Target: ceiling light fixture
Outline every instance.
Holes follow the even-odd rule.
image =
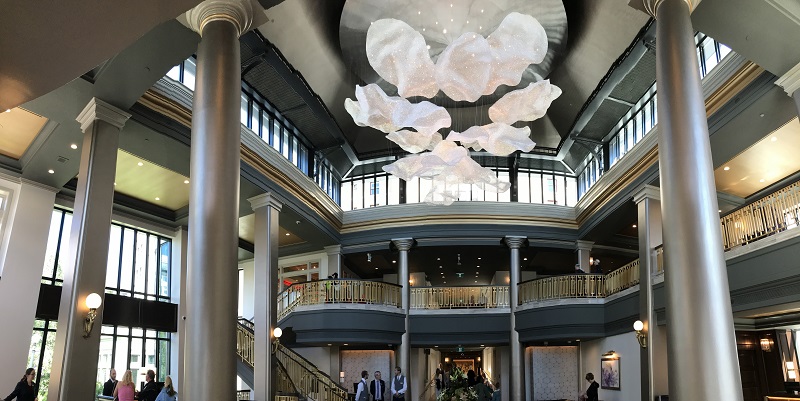
[[[637,228],[637,225],[635,224],[632,225],[633,228]]]
[[[155,197],[156,202],[157,201],[160,201],[160,197]]]
[[[395,262],[396,264],[396,260],[392,260],[393,265]]]
[[[78,148],[77,144],[71,144],[70,146],[71,150],[72,148],[73,150]]]
[[[424,37],[405,22],[395,19],[380,19],[371,24],[367,32],[366,53],[370,66],[387,82],[396,86],[399,96],[389,96],[376,84],[355,87],[355,100],[345,99],[345,108],[357,125],[371,127],[388,134],[387,138],[412,154],[382,168],[385,172],[407,181],[417,178],[432,180],[431,190],[423,197],[426,203],[450,205],[474,186],[483,191],[501,193],[510,189],[510,182],[499,179],[491,169],[483,167],[470,157],[469,150],[485,151],[495,156],[505,157],[517,151],[530,152],[534,147],[529,127],[516,128],[512,124],[522,121],[534,121],[544,116],[553,101],[561,95],[561,90],[546,79],[507,93],[487,109],[491,124],[470,127],[463,132],[452,131],[444,138],[438,131],[452,126],[452,118],[445,108],[426,101],[412,103],[407,99],[419,96],[432,99],[440,90],[452,100],[474,103],[483,96],[493,94],[500,85],[518,86],[528,66],[544,61],[548,46],[547,35],[542,25],[533,16],[512,12],[505,17],[496,30],[487,37],[468,31],[451,42],[438,56],[436,63],[432,60]]]
[[[49,174],[53,174],[56,172],[52,169],[49,169],[48,172]]]
[[[761,183],[765,182],[765,179],[760,179],[759,182],[761,182]]]
[[[526,257],[522,259],[525,261],[526,261],[529,259]]]
[[[5,112],[7,113],[11,111],[11,109],[6,109]]]
[[[726,166],[722,169],[725,171],[729,171],[730,169],[730,167],[728,166]]]
[[[777,137],[773,136],[772,138],[771,136],[771,141],[773,142],[777,141]]]
[[[189,180],[184,180],[184,184],[189,184]]]
[[[285,236],[290,236],[290,233],[286,232],[288,233],[285,233]]]
[[[143,162],[138,162],[137,165],[141,167],[142,165],[143,167]]]

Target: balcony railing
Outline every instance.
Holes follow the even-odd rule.
[[[605,296],[609,296],[638,284],[640,280],[639,259],[637,259],[629,263],[618,269],[611,272],[605,276]]]
[[[397,307],[401,307],[400,291],[401,287],[397,285],[381,282],[357,280],[321,280],[309,282],[293,284],[281,293],[278,297],[278,320],[282,319],[299,306],[331,304],[373,304]]]
[[[537,279],[521,283],[519,287],[519,304],[555,299],[576,298],[603,298],[605,295],[605,284],[606,276],[594,274],[574,274]]]
[[[509,308],[509,286],[466,286],[464,287],[421,287],[411,288],[411,309],[449,309],[472,308]]]
[[[739,245],[743,245],[773,234],[790,229],[797,228],[800,224],[800,181],[784,188],[735,211],[721,218],[721,226],[724,249],[728,250]]]

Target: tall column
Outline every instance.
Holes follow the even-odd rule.
[[[324,247],[328,259],[327,262],[328,270],[324,277],[332,275],[333,273],[337,273],[340,278],[342,277],[341,266],[341,257],[342,249],[341,245],[333,245],[331,246]]]
[[[655,333],[660,329],[657,324],[653,307],[653,297],[652,280],[653,274],[657,272],[657,261],[654,253],[657,246],[662,244],[662,229],[660,199],[659,189],[651,186],[646,186],[634,195],[634,201],[637,205],[638,213],[639,264],[640,282],[639,298],[640,306],[640,319],[644,324],[643,330],[646,335],[647,347],[640,348],[641,396],[641,401],[649,401],[654,399],[655,394],[653,365],[658,362],[654,356],[654,348],[661,345],[654,340]]]
[[[578,240],[576,243],[576,251],[578,263],[579,267],[586,273],[591,273],[590,256],[591,252],[594,242],[590,241]]]
[[[196,87],[194,92],[190,170],[192,183],[190,194],[188,250],[186,337],[184,364],[193,371],[184,378],[183,399],[194,400],[220,400],[230,398],[237,388],[235,380],[220,380],[220,372],[235,372],[236,321],[237,313],[237,264],[240,166],[240,120],[241,66],[239,36],[248,29],[252,21],[253,11],[250,2],[207,0],[185,14],[189,24],[202,38],[198,47]]]
[[[404,322],[405,329],[401,339],[399,361],[399,365],[408,382],[407,389],[411,388],[410,378],[411,374],[409,371],[410,365],[410,321],[409,317],[410,305],[410,278],[408,262],[408,253],[414,242],[413,238],[403,238],[401,239],[393,239],[392,241],[399,251],[398,270],[398,284],[402,286],[401,301],[404,317]],[[411,399],[411,395],[407,394],[405,399]],[[393,368],[392,370],[392,378],[393,376]]]
[[[507,236],[505,241],[511,252],[510,263],[510,281],[509,285],[510,305],[510,357],[509,359],[510,365],[504,362],[504,366],[509,366],[509,370],[507,374],[510,380],[510,386],[507,390],[511,400],[525,400],[524,361],[523,349],[519,338],[519,334],[516,328],[516,311],[519,303],[518,288],[521,278],[520,254],[519,249],[526,242],[527,237]]]
[[[184,358],[185,336],[186,331],[184,318],[186,315],[186,277],[188,265],[187,255],[188,243],[188,229],[184,226],[177,229],[174,234],[172,242],[172,263],[171,268],[172,272],[171,283],[171,302],[178,302],[178,333],[171,333],[171,371],[172,369],[171,377],[177,392],[182,394],[185,374]]]
[[[96,293],[104,300],[106,274],[117,155],[120,131],[131,115],[94,97],[77,117],[84,134],[71,230],[70,259],[73,264],[64,269],[64,278],[59,309],[58,321],[48,398],[54,400],[92,399],[95,397],[95,376],[85,374],[87,367],[97,367],[101,324],[103,317],[103,306],[97,311],[96,322],[90,336],[84,339],[84,320],[89,311],[85,304],[85,298],[92,293]]]
[[[0,359],[5,367],[0,372],[0,382],[11,383],[17,382],[26,368],[31,340],[31,332],[34,324],[45,257],[54,202],[57,189],[22,179],[21,184],[9,184],[9,193],[5,200],[11,206],[6,206],[7,220],[5,229],[9,232],[5,256],[0,267],[2,278],[0,282],[0,305],[5,305],[0,311],[0,322],[3,322],[2,337],[0,344]]]
[[[276,389],[275,385],[277,364],[273,357],[271,350],[272,331],[277,325],[277,298],[279,286],[278,277],[279,217],[282,205],[272,194],[267,193],[248,199],[255,214],[254,261],[255,290],[254,295],[255,348],[254,371],[254,390],[255,400],[274,400]]]
[[[646,0],[645,5],[657,21],[657,68],[659,123],[661,130],[659,142],[659,158],[663,223],[668,342],[673,345],[697,343],[698,335],[712,340],[688,352],[675,346],[670,347],[668,356],[670,397],[679,400],[703,400],[720,399],[736,401],[743,399],[726,268],[723,252],[704,98],[702,93],[692,24],[690,18],[692,0]]]

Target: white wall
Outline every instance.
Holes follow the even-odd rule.
[[[254,260],[249,260],[239,264],[239,268],[243,270],[243,307],[242,316],[248,319],[253,319],[255,313],[254,309],[255,285],[255,277]]]
[[[620,390],[607,390],[600,388],[599,393],[599,399],[606,401],[622,401],[637,400],[641,398],[640,368],[640,347],[633,331],[631,332],[601,339],[582,342],[580,346],[581,366],[579,377],[584,377],[586,373],[594,373],[596,382],[601,383],[601,358],[602,354],[612,350],[620,357]],[[583,379],[582,393],[589,384]]]
[[[569,399],[575,399],[579,393],[576,387],[576,378],[578,374],[578,360],[579,348],[572,346],[549,346],[547,347],[532,347],[533,399],[538,400]]]
[[[339,376],[338,371],[331,372],[331,366],[332,352],[335,351],[328,347],[298,347],[291,349],[296,352],[308,360],[320,370],[330,376],[333,380],[338,382],[338,378]],[[335,359],[339,358],[337,353],[334,358]]]
[[[370,381],[375,371],[381,371],[383,379],[387,382],[387,386],[389,386],[389,381],[393,375],[392,358],[393,351],[389,350],[344,350],[340,352],[341,369],[345,374],[345,378],[343,386],[352,392],[353,387],[353,383],[357,383],[360,379],[360,374],[362,370],[367,370],[370,374]]]

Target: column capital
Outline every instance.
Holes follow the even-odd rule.
[[[127,121],[132,115],[108,103],[93,97],[79,114],[76,119],[80,124],[81,130],[85,132],[92,123],[97,120],[102,120],[116,127],[121,130]]]
[[[325,251],[327,255],[338,255],[342,253],[342,246],[340,245],[330,245],[332,246],[327,246],[323,248]]]
[[[262,23],[264,19],[263,8],[254,0],[206,0],[185,13],[186,23],[188,27],[202,36],[203,29],[209,22],[221,20],[227,21],[233,24],[236,28],[239,36]]]
[[[775,84],[782,87],[786,92],[790,96],[794,96],[793,95],[800,87],[800,63],[796,65],[786,73],[776,80]]]
[[[637,205],[646,199],[660,201],[660,188],[655,187],[650,185],[645,185],[635,193],[633,197],[633,200]]]
[[[591,251],[593,247],[594,243],[594,241],[577,240],[576,243],[576,250],[582,250]]]
[[[393,239],[391,240],[394,245],[401,251],[408,251],[412,247],[414,243],[414,239],[412,238],[401,238],[397,239]]]
[[[629,6],[642,11],[646,13],[655,18],[656,16],[658,7],[666,0],[629,0]],[[702,0],[681,0],[687,3],[691,12],[694,10],[701,1]]]
[[[518,249],[527,241],[527,237],[523,236],[506,236],[505,238],[504,236],[504,241],[509,248],[514,249]]]
[[[271,207],[279,211],[282,209],[283,204],[275,198],[272,193],[267,193],[248,198],[248,202],[249,201],[254,212],[255,211],[263,207]]]

